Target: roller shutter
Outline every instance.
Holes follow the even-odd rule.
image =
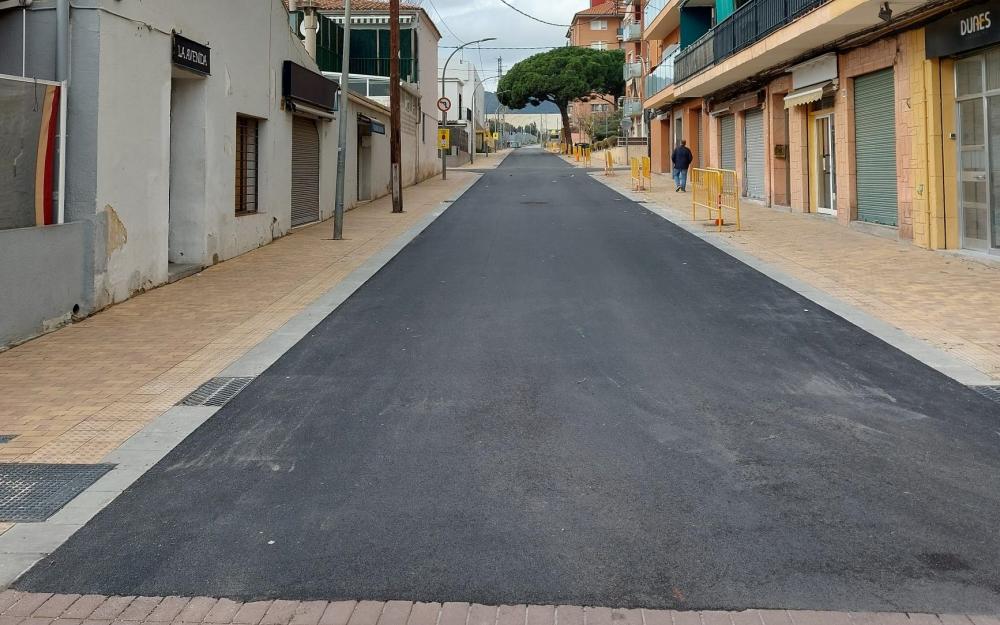
[[[744,192],[747,197],[764,200],[765,152],[763,113],[760,108],[746,112],[744,120]]]
[[[735,156],[735,117],[731,114],[719,117],[720,135],[720,169],[735,170],[736,165]]]
[[[896,147],[894,106],[895,102],[892,68],[858,77],[854,81],[855,121],[855,153],[858,220],[867,222],[896,226],[898,213]]]
[[[294,227],[318,220],[320,215],[319,208],[319,138],[315,120],[296,116],[293,120],[291,207],[291,222]]]

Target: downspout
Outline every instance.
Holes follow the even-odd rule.
[[[61,82],[69,79],[69,72],[70,0],[57,0],[56,7],[57,32],[56,51],[56,80]]]

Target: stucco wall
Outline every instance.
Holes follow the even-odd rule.
[[[86,270],[80,260],[85,257],[90,238],[90,224],[85,221],[68,224],[0,231],[0,298],[0,349],[10,344],[22,341],[69,322],[76,306],[82,308],[88,288]]]

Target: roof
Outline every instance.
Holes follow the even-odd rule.
[[[624,10],[619,7],[623,4],[619,1],[610,0],[575,13],[573,20],[574,22],[581,17],[606,16],[624,16]]]

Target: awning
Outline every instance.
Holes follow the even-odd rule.
[[[821,100],[832,84],[832,80],[827,82],[806,87],[793,91],[786,95],[784,99],[784,108],[788,109],[798,105],[806,104]]]

